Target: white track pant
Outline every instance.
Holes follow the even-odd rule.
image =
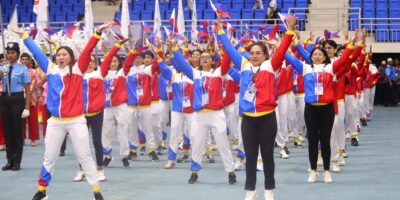
[[[287,95],[288,105],[287,103],[288,109],[287,115],[288,119],[288,133],[295,130],[297,120],[296,111],[296,98],[293,92],[288,92]]]
[[[152,119],[148,123],[150,122],[152,126],[152,129],[154,137],[154,141],[156,146],[161,145],[162,139],[162,135],[161,124],[162,118],[161,109],[161,105],[160,101],[156,102],[153,102],[151,105],[151,109]]]
[[[295,107],[296,119],[294,127],[294,137],[302,135],[305,127],[304,115],[305,103],[304,98],[304,94],[300,95],[295,96]]]
[[[89,134],[85,118],[82,116],[71,120],[61,121],[51,118],[48,120],[47,133],[45,139],[45,148],[44,159],[42,167],[40,174],[40,178],[39,182],[45,183],[47,186],[51,180],[55,165],[63,142],[68,131],[70,140],[71,139],[73,147],[77,157],[78,161],[81,165],[85,175],[90,185],[98,185],[98,173],[96,165],[91,154],[89,143]]]
[[[375,90],[375,86],[371,87],[373,88],[364,88],[364,101],[366,105],[367,112],[370,113],[372,112],[374,104]]]
[[[338,103],[338,113],[335,117],[334,125],[333,125],[331,137],[331,160],[337,160],[339,157],[339,149],[345,149],[345,132],[344,128],[345,114],[345,104],[343,101],[339,102]]]
[[[160,116],[161,118],[160,123],[162,134],[167,134],[168,130],[167,124],[169,120],[169,116],[171,111],[171,102],[170,100],[166,101],[162,100],[160,102]]]
[[[118,132],[118,138],[120,145],[120,156],[124,157],[128,156],[129,152],[129,139],[128,141],[129,124],[131,121],[131,117],[129,111],[130,111],[126,103],[117,106],[105,108],[104,113],[104,118],[102,132],[102,142],[105,155],[111,154],[112,148],[112,143],[113,137],[115,132]],[[117,124],[117,129],[114,128]]]
[[[357,104],[356,99],[354,95],[345,95],[345,131],[350,133],[352,135],[358,135],[357,128],[357,119],[358,115],[357,108]]]
[[[231,104],[225,107],[224,110],[226,117],[227,129],[228,127],[230,136],[229,134],[231,140],[237,140],[238,138],[238,123],[239,119],[238,112],[238,106],[235,101],[234,103]]]
[[[179,144],[179,142],[184,134],[190,139],[191,139],[191,135],[189,131],[191,130],[192,114],[193,113],[185,113],[172,111],[171,114],[171,130],[169,143],[168,154],[168,160],[172,160],[175,161],[176,159],[177,151]]]
[[[242,121],[242,117],[239,118],[238,129],[238,143],[237,158],[241,159],[239,160],[244,160],[245,158],[245,152],[244,150],[243,141],[241,127]]]
[[[204,146],[205,146],[207,134],[209,129],[211,129],[214,138],[223,162],[225,170],[228,172],[232,172],[234,170],[233,166],[234,162],[228,139],[226,132],[226,122],[225,115],[223,110],[216,111],[202,112],[197,112],[193,113],[192,120],[190,135],[191,135],[191,141],[192,151],[191,158],[192,156],[191,169],[193,171],[200,171]]]
[[[359,98],[357,98],[357,104],[358,114],[358,118],[366,119],[367,108],[366,106],[365,99],[364,94],[365,96],[364,92],[361,92],[361,94],[359,94]]]
[[[276,138],[276,142],[279,147],[283,148],[286,144],[286,142],[288,138],[288,103],[289,105],[288,97],[288,93],[281,95],[278,98],[278,106],[276,112],[277,121],[278,125],[278,129]]]
[[[147,149],[149,149],[149,151],[153,151],[156,147],[155,138],[153,132],[152,123],[154,122],[158,122],[153,119],[152,111],[151,107],[144,107],[140,108],[129,108],[130,123],[129,124],[129,132],[132,133],[129,138],[130,144],[137,147],[139,145],[137,131],[139,129],[144,133],[146,137],[146,141]]]

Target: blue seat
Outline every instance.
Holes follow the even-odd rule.
[[[391,9],[390,11],[389,9],[389,17],[392,18],[400,18],[400,9],[396,9],[395,11],[395,9]]]
[[[130,20],[140,20],[140,12],[138,11],[131,11],[130,14]]]
[[[205,9],[207,10],[204,10],[203,15],[203,19],[216,19],[216,16],[214,11],[209,9]]]
[[[72,5],[65,4],[67,5],[64,5],[61,7],[61,11],[65,13],[71,12],[72,10]]]
[[[253,19],[253,9],[249,9],[245,8],[247,9],[242,9],[242,19]]]
[[[384,19],[386,20],[376,20],[376,30],[388,30],[389,28],[388,24],[389,24],[388,20]]]
[[[387,0],[376,0],[377,3],[387,3]]]
[[[32,22],[31,19],[31,14],[29,13],[23,13],[20,15],[19,22],[25,23],[28,22]]]
[[[266,10],[262,9],[257,9],[253,12],[255,12],[254,14],[254,18],[257,19],[265,19],[266,17]]]
[[[376,10],[387,10],[388,8],[388,4],[386,3],[377,3],[376,6]]]
[[[379,18],[388,18],[388,14],[387,10],[377,10],[376,13],[376,17]]]
[[[360,0],[352,0],[350,3],[350,7],[353,8],[354,7],[358,7],[362,8],[362,1]]]
[[[69,12],[67,15],[67,21],[70,22],[78,21],[78,16],[80,15],[76,12]]]
[[[300,0],[296,1],[296,6],[294,7],[301,8],[307,8],[308,6],[308,2],[306,1],[298,1]]]
[[[49,7],[49,11],[55,13],[61,12],[61,6],[57,5],[53,4],[55,5],[52,5]]]
[[[235,9],[231,9],[230,12],[231,19],[240,19],[241,17],[241,10],[236,8]]]
[[[18,5],[17,8],[17,12],[20,13],[26,13],[27,11],[26,6],[24,5]],[[31,12],[30,10],[29,12]]]
[[[374,4],[375,2],[375,0],[364,0],[364,6],[366,6],[366,4]]]
[[[145,10],[150,11],[150,10],[154,10],[155,8],[155,2],[153,1],[146,1],[145,6]]]
[[[55,17],[55,21],[60,22],[66,21],[66,14],[62,12],[58,12],[60,13],[56,13]]]
[[[400,40],[400,29],[396,29],[398,30],[391,30],[390,33],[390,40],[395,42],[399,42]]]
[[[295,7],[295,1],[293,0],[284,0],[283,3],[283,7],[285,7],[290,8]]]
[[[197,10],[197,19],[203,19],[203,10]]]
[[[85,10],[84,12],[84,6],[79,4],[73,6],[73,11],[79,13],[80,14],[84,14]]]
[[[354,30],[359,29],[359,20],[357,19],[349,19],[349,30],[354,31]]]
[[[374,25],[371,25],[374,23],[373,20],[365,19],[365,21],[364,19],[362,23],[363,25],[364,23],[363,28],[366,28],[368,30],[372,30],[374,29]],[[363,18],[375,18],[375,15],[374,10],[364,10],[363,14]]]
[[[169,3],[167,2],[160,2],[159,4],[160,10],[165,10],[169,9]]]
[[[145,11],[141,11],[141,18],[139,19],[144,20],[152,20],[153,18],[153,12],[148,10],[143,10]]]
[[[389,41],[389,31],[387,30],[377,30],[375,34],[375,40],[379,42],[385,42]]]
[[[144,1],[134,1],[132,6],[133,10],[141,11],[144,10],[145,6],[144,8]]]
[[[248,0],[244,1],[244,7],[242,8],[248,9],[252,9],[254,5],[254,0]]]
[[[191,11],[189,10],[184,10],[183,15],[184,13],[184,19],[187,20],[191,19]]]
[[[121,11],[116,11],[114,17],[115,19],[119,19],[120,21],[121,17]]]
[[[196,0],[196,9],[197,11],[201,10],[201,11],[207,8],[207,4],[205,3],[199,4]]]
[[[165,10],[164,13],[164,18],[162,19],[169,20],[170,17],[172,13],[172,10]]]
[[[400,8],[400,2],[393,2],[389,3],[389,9],[396,9]]]
[[[232,5],[232,9],[238,9],[243,8],[244,4],[243,2],[245,1],[242,0],[233,0]],[[232,13],[232,10],[231,11]]]

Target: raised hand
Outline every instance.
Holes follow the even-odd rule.
[[[296,18],[294,17],[288,17],[285,19],[287,23],[287,27],[289,31],[295,31],[296,29]]]
[[[16,27],[11,27],[11,31],[12,31],[17,34],[21,35],[25,33],[24,29]]]
[[[111,27],[113,24],[113,22],[107,22],[103,24],[98,27],[96,31],[99,32],[101,32],[106,29]]]

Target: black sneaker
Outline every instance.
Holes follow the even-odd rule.
[[[360,119],[360,121],[362,125],[363,126],[367,126],[367,121],[364,119]]]
[[[285,145],[284,149],[287,155],[288,154],[289,156],[290,153],[287,147]]]
[[[212,154],[210,153],[206,155],[207,159],[208,159],[207,162],[210,163],[215,163],[215,160]]]
[[[141,147],[140,150],[140,155],[145,155],[146,149],[145,147]]]
[[[112,161],[112,157],[105,157],[103,163],[103,165],[105,168],[109,166],[110,162]]]
[[[32,200],[47,200],[48,198],[45,191],[37,191],[37,192],[34,196]]]
[[[228,181],[229,179],[228,183],[231,185],[232,185],[236,183],[237,183],[236,177],[235,173],[231,172],[228,174]]]
[[[99,192],[95,192],[94,195],[94,200],[104,200],[104,199],[101,193]]]
[[[126,168],[128,168],[130,165],[129,161],[127,157],[126,157],[122,159],[123,166]]]
[[[60,157],[64,157],[65,155],[65,151],[60,151],[59,156]]]
[[[14,171],[19,171],[21,168],[20,164],[16,163],[12,166],[11,170]]]
[[[159,159],[156,153],[154,152],[156,151],[153,151],[149,153],[149,156],[150,160],[155,161],[159,161]]]
[[[189,180],[188,181],[189,185],[190,184],[198,183],[198,174],[196,173],[192,173]]]
[[[130,151],[128,157],[126,157],[130,160],[136,160],[137,157],[137,153],[135,152]]]
[[[11,170],[13,167],[13,163],[9,162],[4,166],[3,165],[2,170],[5,171]]]
[[[159,146],[157,149],[157,155],[163,155],[163,153],[162,150],[163,152],[162,146]]]
[[[188,154],[184,154],[183,157],[178,159],[177,162],[180,163],[185,163],[189,162],[189,155]]]
[[[359,146],[359,140],[358,142],[357,138],[352,138],[351,141],[351,145],[354,146]]]

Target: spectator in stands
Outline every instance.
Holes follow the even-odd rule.
[[[278,19],[279,17],[278,12],[279,14],[279,9],[278,9],[276,0],[272,0],[269,4],[269,5],[267,10],[266,19]],[[268,24],[275,24],[275,22],[273,21],[268,21]]]
[[[397,90],[396,83],[397,79],[395,71],[393,64],[393,60],[392,58],[388,58],[387,61],[387,65],[385,71],[385,77],[386,81],[384,89],[385,97],[384,106],[387,107],[390,105],[391,106],[397,106]]]
[[[3,121],[0,115],[0,151],[4,151],[6,147],[5,144],[4,130]],[[4,54],[0,54],[0,66],[4,65],[5,61],[4,56]],[[2,94],[2,82],[0,79],[0,97]]]
[[[384,61],[381,61],[381,65],[379,66],[378,71],[380,73],[380,77],[376,88],[376,94],[375,99],[374,101],[376,105],[383,105],[384,103],[384,99],[385,95],[384,92],[384,88],[386,80],[385,77],[386,61],[382,60]]]

